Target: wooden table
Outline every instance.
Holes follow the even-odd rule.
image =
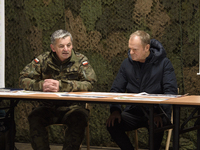
[[[82,92],[58,93],[37,92],[29,91],[16,91],[12,92],[0,92],[0,99],[3,99],[10,100],[10,104],[11,108],[10,110],[11,114],[10,116],[12,119],[12,126],[13,124],[11,131],[13,134],[14,124],[14,108],[17,104],[19,100],[44,101],[42,100],[57,101],[75,101],[79,102],[98,103],[106,103],[133,104],[148,105],[150,113],[149,116],[149,122],[150,122],[149,126],[150,150],[154,150],[154,144],[153,146],[154,138],[154,131],[157,129],[154,129],[154,106],[155,104],[159,104],[167,99],[176,99],[173,97],[163,97],[165,98],[154,96],[148,96],[144,94],[140,95],[136,94],[117,93],[87,92]],[[11,141],[12,145],[11,150],[15,149],[14,148],[14,136],[12,135]],[[173,126],[172,125],[164,129],[170,128],[173,128]]]
[[[200,126],[193,126],[186,128],[184,127],[191,119],[198,118],[200,117],[200,96],[196,96],[192,95],[193,96],[185,96],[173,99],[171,99],[164,101],[160,102],[163,104],[172,104],[173,106],[173,122],[174,126],[173,135],[173,148],[174,150],[178,150],[179,148],[179,136],[180,134],[188,132],[193,130],[197,130],[197,150],[200,150]],[[195,108],[186,120],[181,124],[180,123],[180,108],[183,107],[193,107]],[[195,113],[198,112],[198,115],[195,116]]]

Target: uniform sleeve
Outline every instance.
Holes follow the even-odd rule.
[[[95,82],[97,81],[96,75],[92,67],[89,63],[86,57],[81,61],[78,72],[79,79],[78,80],[62,79],[59,81],[60,89],[61,92],[68,91],[76,92],[79,91],[81,92],[86,91],[91,91]]]
[[[44,81],[41,78],[40,63],[38,63],[33,60],[33,61],[26,66],[20,73],[19,84],[20,87],[26,90],[37,91],[42,91],[42,86]]]

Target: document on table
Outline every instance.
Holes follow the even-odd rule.
[[[89,92],[84,94],[91,95],[100,95],[113,96],[111,97],[116,96],[129,95],[134,95],[134,93],[122,93],[108,92]]]
[[[77,94],[69,94],[65,93],[67,94],[59,94],[59,96],[63,97],[67,97],[65,96],[70,97],[74,97],[87,98],[105,98],[108,96],[100,96],[96,95],[98,96],[93,95],[95,96],[91,95]]]
[[[0,95],[23,95],[38,94],[54,94],[55,96],[55,94],[59,96],[60,94],[64,94],[66,92],[49,92],[35,91],[20,90],[19,88],[19,90],[15,89],[5,89],[1,88],[3,89],[0,88]]]
[[[71,93],[67,94],[69,93],[65,94],[61,94],[60,96],[65,96],[74,97],[89,98],[103,98],[110,97],[125,96],[132,96],[135,94],[131,93],[121,93],[107,92],[89,92],[87,93],[88,92],[81,94],[69,94]]]
[[[138,96],[151,97],[157,97],[155,98],[161,97],[174,98],[180,97],[183,95],[179,95],[167,94],[149,94],[145,92],[141,92],[141,93],[136,94],[133,96]]]
[[[132,96],[123,96],[114,98],[114,99],[119,100],[135,100],[139,101],[137,100],[144,101],[162,101],[167,100],[173,98],[180,97],[183,95],[179,95],[165,94],[149,94],[145,92],[141,92],[143,93],[139,93]]]
[[[169,98],[159,97],[129,97],[123,96],[121,97],[116,97],[113,99],[120,100],[131,100],[135,101],[133,100],[138,101],[138,100],[141,101],[163,101],[168,99]]]

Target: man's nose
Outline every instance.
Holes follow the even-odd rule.
[[[67,51],[68,49],[68,47],[66,46],[64,46],[64,50]]]
[[[134,51],[132,50],[130,50],[130,54],[134,54]]]

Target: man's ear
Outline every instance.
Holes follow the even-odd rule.
[[[54,45],[52,44],[50,44],[50,46],[53,52],[55,52]]]
[[[150,44],[147,44],[145,47],[145,51],[148,51],[150,48]]]

